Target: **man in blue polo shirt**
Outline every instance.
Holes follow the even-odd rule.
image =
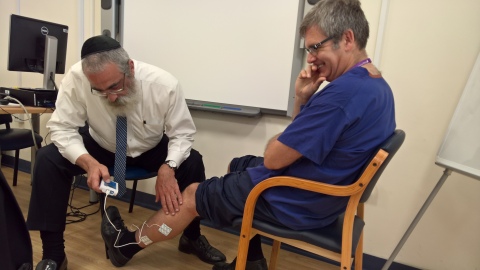
[[[112,223],[103,218],[102,234],[106,243],[119,256],[133,257],[132,251],[115,248],[115,241],[118,233],[112,229],[112,224],[121,229],[121,235],[134,234],[138,244],[137,252],[152,243],[173,238],[196,216],[207,218],[220,227],[229,227],[234,219],[243,215],[244,203],[251,189],[260,182],[270,177],[281,175],[299,177],[336,185],[349,185],[360,175],[363,166],[378,146],[395,131],[394,99],[390,87],[368,57],[365,49],[369,34],[368,23],[358,0],[320,0],[305,17],[300,28],[300,34],[304,37],[308,66],[300,72],[295,85],[296,96],[292,123],[280,134],[271,139],[268,143],[263,157],[247,156],[233,159],[229,167],[230,172],[222,177],[214,177],[199,184],[193,184],[185,189],[182,206],[175,212],[169,215],[160,211],[146,221],[147,226],[135,232],[129,232],[125,229],[117,209],[113,207],[106,209]],[[257,202],[255,218],[264,220],[298,230],[324,227],[332,223],[346,209],[347,198],[319,195],[311,192],[284,187],[274,187],[265,192]],[[261,239],[257,234],[250,243],[246,269],[268,269],[261,248]],[[234,263],[217,263],[212,269],[236,269]],[[325,81],[331,82],[318,92],[319,87]],[[126,244],[120,239],[118,245]]]

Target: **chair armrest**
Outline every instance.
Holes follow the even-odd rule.
[[[269,188],[279,186],[286,186],[334,196],[350,196],[360,191],[366,187],[371,179],[387,157],[388,153],[381,149],[368,165],[358,180],[354,183],[349,185],[343,186],[328,184],[324,183],[301,178],[286,176],[278,176],[269,178],[261,182],[254,187],[248,197],[257,197],[264,191]],[[247,200],[246,204],[249,204],[248,198]]]
[[[280,186],[286,186],[310,191],[335,196],[351,196],[363,191],[382,164],[388,156],[387,152],[381,149],[380,149],[368,165],[358,180],[352,184],[344,186],[333,185],[295,177],[283,176],[278,176],[269,178],[261,182],[254,187],[247,198],[245,205],[243,220],[251,226],[254,211],[256,203],[260,194],[268,188]]]

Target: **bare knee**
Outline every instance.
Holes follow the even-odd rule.
[[[195,196],[197,188],[199,184],[200,183],[191,183],[183,192],[183,206],[187,208],[185,209],[190,212],[196,216],[198,216],[198,214],[196,211],[196,207]]]

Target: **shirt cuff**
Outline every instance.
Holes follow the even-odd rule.
[[[84,146],[85,145],[77,144],[73,144],[75,145],[71,145],[66,148],[64,154],[63,152],[63,156],[73,164],[76,164],[76,160],[79,159],[77,158],[84,154],[88,154],[88,152]]]
[[[169,152],[165,161],[169,160],[173,160],[177,165],[177,168],[180,167],[181,163],[187,158],[188,158],[189,154],[185,155],[184,153],[179,152],[175,152],[169,151]]]

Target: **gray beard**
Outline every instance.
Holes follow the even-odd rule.
[[[137,80],[133,78],[131,85],[127,89],[127,94],[123,96],[119,96],[114,102],[109,102],[107,98],[101,99],[103,104],[106,106],[107,110],[111,111],[114,115],[119,116],[126,116],[135,110],[137,104],[139,103],[140,99],[138,84]]]

